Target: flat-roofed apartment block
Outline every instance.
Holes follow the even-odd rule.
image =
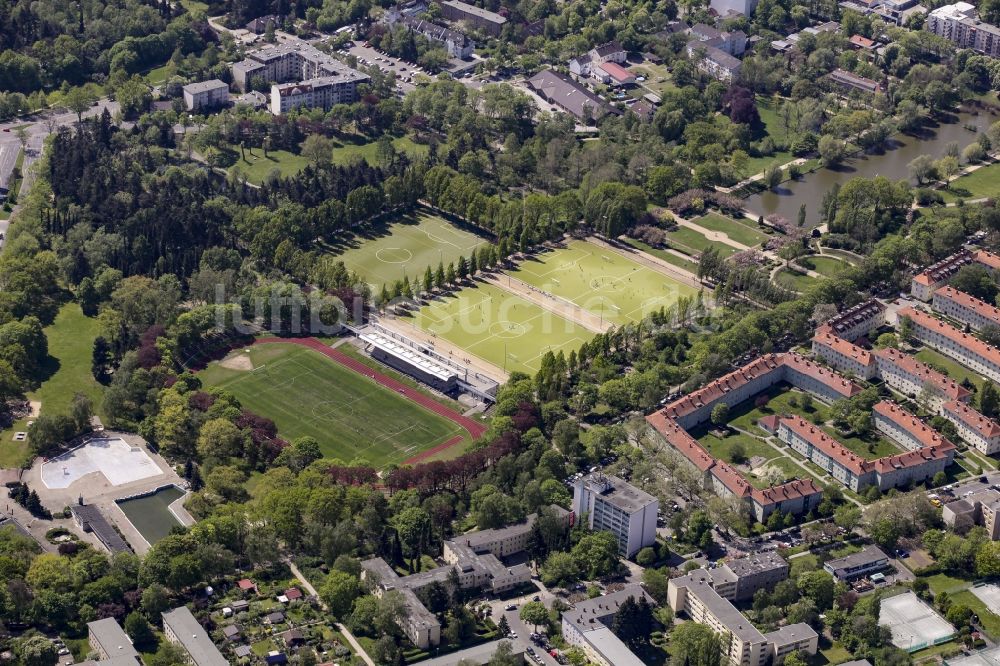
[[[185,605],[175,609],[163,612],[162,617],[164,633],[167,639],[176,644],[183,650],[189,663],[195,666],[228,666],[228,662],[212,641],[205,630]]]
[[[463,21],[493,36],[499,36],[504,26],[507,22],[507,18],[494,12],[457,0],[444,0],[440,5],[442,17],[452,21]]]
[[[968,325],[976,331],[989,325],[1000,326],[1000,309],[973,296],[949,286],[946,286],[935,291],[932,300],[933,309],[944,315]]]
[[[945,504],[942,510],[942,515],[945,525],[957,531],[962,532],[975,524],[984,527],[991,540],[1000,540],[1000,523],[997,519],[1000,508],[1000,492],[993,488],[988,488],[970,496]]]
[[[610,624],[621,605],[630,597],[637,601],[642,597],[652,606],[655,602],[639,585],[629,584],[622,590],[576,603],[573,608],[564,612],[561,619],[563,637],[568,644],[580,647],[591,662],[604,666],[642,666],[643,662],[611,631]]]
[[[713,582],[713,587],[720,596],[731,601],[740,601],[752,599],[757,590],[773,588],[777,583],[788,578],[790,568],[787,562],[774,551],[758,553],[750,556],[729,561],[709,571]]]
[[[928,267],[913,277],[911,281],[911,294],[916,298],[923,301],[930,301],[935,291],[952,279],[961,267],[974,263],[978,263],[994,274],[1000,269],[1000,257],[984,250],[971,251],[963,249]]]
[[[818,646],[818,635],[807,624],[794,624],[764,635],[728,600],[723,597],[714,589],[712,576],[708,570],[700,569],[681,577],[668,580],[668,603],[675,612],[684,613],[694,622],[705,624],[724,637],[723,648],[731,664],[742,666],[763,666],[775,657],[778,650],[782,650],[782,656],[796,649],[803,649],[812,654],[816,653]]]
[[[910,307],[901,309],[898,313],[899,317],[907,317],[912,323],[912,334],[916,339],[954,359],[979,374],[996,382],[1000,382],[1000,350],[965,332],[920,310]]]
[[[114,618],[105,618],[87,624],[88,630],[88,640],[90,649],[98,655],[99,663],[112,662],[116,664],[139,664],[139,654],[122,628]]]
[[[206,81],[184,85],[182,91],[186,109],[190,111],[205,109],[218,108],[229,102],[229,85],[217,79]]]
[[[529,581],[532,573],[525,564],[507,566],[498,558],[521,553],[527,546],[537,514],[530,514],[525,522],[503,528],[479,531],[443,541],[443,558],[447,565],[406,576],[399,576],[392,567],[381,558],[372,558],[362,562],[362,579],[374,581],[374,593],[379,597],[393,589],[401,593],[408,610],[401,627],[412,643],[418,647],[425,648],[439,643],[441,626],[435,615],[426,609],[415,593],[435,582],[450,586],[453,575],[457,577],[459,587],[463,589],[484,589],[493,594],[501,594]],[[552,504],[547,510],[568,528],[571,516],[569,512]]]
[[[839,580],[848,581],[861,577],[884,568],[889,565],[889,558],[878,546],[866,546],[862,551],[839,558],[829,560],[824,565],[824,569]]]
[[[608,531],[614,534],[619,544],[619,551],[626,557],[633,557],[641,548],[654,544],[656,537],[656,520],[660,502],[655,497],[616,477],[597,473],[583,477],[575,482],[572,506],[574,514],[581,520],[586,515],[589,529],[600,531]]]
[[[253,79],[258,77],[266,82],[285,85],[272,85],[269,107],[272,113],[279,114],[298,107],[319,107],[328,110],[333,104],[354,102],[357,98],[357,86],[370,80],[368,76],[349,67],[345,64],[305,42],[296,40],[250,52],[245,60],[232,64],[232,71],[235,85],[242,91],[248,90]]]
[[[1000,452],[1000,424],[964,403],[956,401],[952,401],[942,404],[940,414],[954,424],[958,435],[967,443],[986,455],[990,455]]]

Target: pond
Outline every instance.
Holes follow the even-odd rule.
[[[963,113],[953,115],[955,122],[926,126],[919,135],[898,134],[891,138],[882,152],[861,154],[834,168],[823,168],[805,175],[797,181],[787,181],[773,190],[762,192],[746,199],[743,206],[755,216],[777,214],[795,222],[801,204],[806,204],[807,226],[814,227],[821,223],[819,206],[827,192],[836,184],[842,185],[853,178],[883,176],[895,181],[909,178],[908,163],[920,155],[930,155],[936,159],[944,155],[949,143],[957,142],[960,150],[977,139],[979,132],[985,131],[997,118],[985,111],[977,114]]]
[[[151,546],[169,534],[172,528],[181,524],[169,509],[169,505],[178,499],[184,496],[185,492],[173,484],[159,489],[152,493],[144,496],[120,500],[116,502],[128,519]]]

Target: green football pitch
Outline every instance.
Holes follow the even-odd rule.
[[[573,240],[566,247],[543,253],[522,263],[512,272],[513,276],[536,288],[567,300],[618,325],[632,321],[637,321],[649,313],[674,304],[681,296],[690,297],[697,293],[697,289],[682,283],[616,253],[585,241]]]
[[[446,266],[462,256],[469,257],[472,251],[489,241],[471,232],[457,227],[427,209],[419,208],[386,222],[362,230],[343,248],[332,248],[335,252],[340,250],[338,258],[342,260],[347,268],[359,274],[369,283],[379,287],[384,284],[388,285],[406,276],[410,278],[422,278],[427,267],[436,268],[440,261]]]
[[[507,371],[520,371],[534,374],[539,369],[541,356],[548,351],[569,353],[594,336],[587,329],[491,284],[481,284],[476,287],[464,289],[455,294],[435,301],[419,310],[415,315],[415,323],[422,328]]]
[[[361,457],[376,467],[403,460],[456,436],[466,434],[460,427],[310,349],[290,344],[267,344],[236,353],[222,362],[213,362],[199,375],[206,386],[220,387],[232,393],[244,407],[275,422],[281,437],[289,440],[310,435],[318,441],[325,457],[341,459],[346,462]]]

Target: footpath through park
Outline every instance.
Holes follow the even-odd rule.
[[[486,432],[486,426],[451,409],[419,391],[400,382],[395,379],[376,370],[315,338],[296,338],[267,337],[255,339],[254,344],[282,343],[295,344],[315,350],[350,370],[368,377],[384,387],[393,391],[426,409],[462,427],[474,439],[478,438]],[[407,464],[413,464],[462,441],[463,437],[456,437],[419,454],[403,462]]]

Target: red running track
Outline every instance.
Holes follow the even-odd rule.
[[[484,425],[452,410],[428,396],[396,380],[369,367],[363,363],[331,347],[315,338],[291,338],[267,337],[255,339],[254,344],[278,343],[297,344],[317,351],[343,366],[355,372],[371,378],[381,385],[396,392],[426,409],[458,425],[467,431],[473,439],[479,438],[488,430]],[[457,436],[441,444],[417,454],[404,462],[404,464],[414,464],[461,442],[463,437]]]

